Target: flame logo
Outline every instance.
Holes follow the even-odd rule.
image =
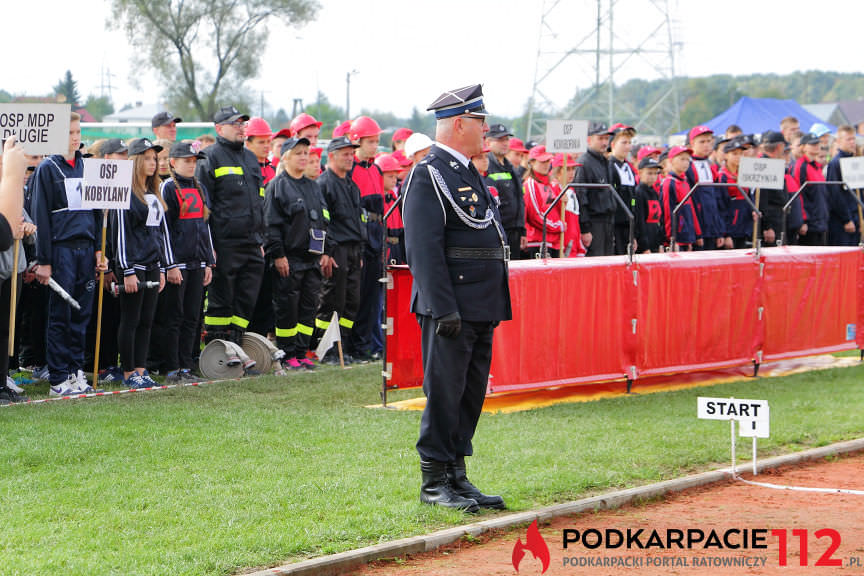
[[[529,527],[526,534],[526,542],[524,545],[519,537],[514,545],[512,556],[512,564],[518,574],[520,564],[525,554],[525,550],[530,551],[535,559],[540,559],[542,564],[542,574],[546,572],[550,563],[550,554],[549,549],[537,526],[536,518]]]

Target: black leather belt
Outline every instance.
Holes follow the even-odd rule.
[[[503,247],[487,248],[450,247],[445,250],[447,258],[462,259],[493,260],[507,260],[508,258]]]

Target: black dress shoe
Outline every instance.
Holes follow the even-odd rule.
[[[447,473],[447,464],[443,462],[421,461],[422,484],[420,498],[423,503],[457,509],[470,513],[475,513],[479,511],[478,503],[474,499],[462,497],[451,487]]]
[[[485,495],[467,479],[466,468],[464,456],[454,461],[446,464],[447,477],[450,485],[457,494],[462,497],[475,500],[481,508],[494,509],[503,510],[507,508],[502,496],[492,495]]]

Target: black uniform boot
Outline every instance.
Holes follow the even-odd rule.
[[[479,509],[477,502],[472,499],[463,497],[457,494],[449,484],[446,467],[446,463],[433,461],[421,461],[422,482],[420,498],[422,502],[429,504],[458,509],[471,513],[476,513]]]
[[[470,482],[467,478],[465,460],[463,456],[452,462],[447,463],[446,468],[447,477],[450,485],[455,493],[464,498],[475,500],[481,508],[497,509],[502,510],[506,509],[506,505],[501,496],[495,496],[485,495]]]

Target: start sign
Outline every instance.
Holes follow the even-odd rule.
[[[697,411],[699,419],[730,420],[746,421],[757,420],[768,420],[770,416],[767,400],[752,400],[746,399],[724,398],[697,397]]]

